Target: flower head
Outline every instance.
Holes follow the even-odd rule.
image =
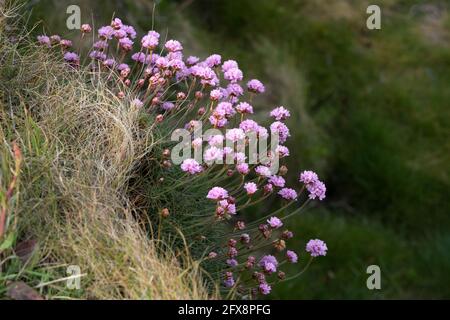
[[[170,52],[175,52],[184,50],[180,42],[176,40],[168,40],[165,44],[165,48]]]
[[[268,295],[271,291],[271,286],[269,284],[265,283],[261,283],[258,288],[260,293],[264,295]]]
[[[253,114],[253,108],[249,103],[245,102],[241,102],[236,106],[236,110],[240,113],[245,114]]]
[[[267,220],[267,222],[273,229],[277,229],[283,226],[283,224],[281,220],[279,218],[275,217],[271,217],[271,218]]]
[[[185,172],[187,172],[192,175],[202,172],[203,170],[202,166],[195,160],[193,159],[185,159],[181,165],[181,169]]]
[[[290,135],[289,128],[283,123],[279,121],[275,121],[277,122],[273,122],[270,126],[270,129],[272,133],[275,133],[279,135],[279,139],[280,143],[284,143]]]
[[[290,113],[287,109],[282,106],[281,106],[274,109],[270,112],[270,116],[277,120],[277,121],[284,120],[290,117]]]
[[[278,265],[278,261],[277,260],[274,256],[270,255],[265,255],[267,256],[262,257],[259,263],[259,266],[263,268],[264,271],[270,274],[271,273],[276,272],[276,269]]]
[[[271,176],[272,175],[270,169],[266,166],[260,165],[255,168],[255,172],[259,175],[267,178]]]
[[[247,84],[247,87],[250,92],[256,93],[260,94],[265,92],[265,88],[263,84],[259,80],[255,79],[251,79]]]
[[[208,193],[207,197],[208,199],[217,200],[222,200],[228,198],[228,191],[221,187],[213,187]]]
[[[64,55],[64,59],[66,62],[73,63],[77,63],[79,62],[79,58],[78,54],[77,54],[73,52],[66,52]]]
[[[317,180],[318,182],[318,176],[315,172],[306,170],[301,173],[299,177],[299,181],[307,185],[314,184]]]
[[[283,188],[285,185],[285,179],[283,177],[274,175],[269,178],[269,182],[275,186],[281,188]]]
[[[313,239],[309,241],[306,246],[306,251],[311,254],[312,257],[323,256],[325,256],[327,252],[328,249],[326,244],[324,241],[317,239]]]
[[[243,74],[241,70],[237,68],[231,68],[224,72],[224,78],[229,81],[229,82],[234,83],[241,81],[243,78]]]
[[[205,60],[206,65],[211,68],[213,68],[219,66],[221,63],[221,56],[217,54],[214,54],[210,56]]]
[[[286,258],[287,258],[289,262],[293,263],[297,263],[298,259],[298,258],[297,254],[293,251],[289,250],[287,250],[286,254]]]
[[[278,193],[281,197],[287,200],[296,200],[297,198],[297,193],[294,189],[288,188],[282,188]]]
[[[51,42],[49,37],[47,36],[41,35],[36,37],[38,38],[37,39],[40,44],[49,47],[51,46]]]
[[[231,141],[233,142],[237,142],[241,140],[245,139],[245,134],[243,130],[239,128],[235,128],[227,131],[226,135],[226,139]]]
[[[258,189],[256,183],[250,182],[244,184],[244,188],[246,191],[248,195],[253,195]]]
[[[155,49],[158,45],[159,44],[159,40],[160,34],[155,31],[149,31],[147,35],[146,35],[141,39],[141,43],[142,47],[151,50]]]
[[[228,60],[224,62],[222,66],[222,72],[224,72],[224,73],[231,69],[236,68],[238,68],[238,63],[234,60]]]
[[[309,192],[309,197],[310,199],[314,199],[318,198],[319,200],[323,200],[326,196],[326,187],[324,183],[318,180],[311,184],[309,184],[307,185],[307,189]]]
[[[239,173],[243,175],[247,175],[249,172],[249,167],[247,163],[240,163],[236,165],[236,168]]]

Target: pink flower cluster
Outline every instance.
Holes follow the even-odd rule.
[[[268,129],[249,117],[255,113],[255,98],[266,91],[264,84],[255,78],[244,83],[244,74],[235,60],[225,60],[218,54],[212,54],[204,59],[194,56],[184,57],[183,44],[173,38],[163,43],[159,33],[151,29],[139,39],[133,26],[124,24],[120,18],[114,18],[110,24],[99,28],[89,53],[89,68],[112,82],[112,90],[132,107],[154,118],[153,126],[165,124],[171,125],[168,119],[175,119],[193,134],[200,126],[218,129],[218,133],[208,137],[195,137],[189,145],[191,151],[200,150],[204,145],[208,148],[202,153],[205,164],[199,163],[197,157],[185,159],[180,166],[181,171],[190,176],[185,179],[204,177],[214,185],[205,196],[211,201],[211,225],[218,223],[229,223],[231,231],[226,244],[217,243],[208,255],[208,259],[220,261],[225,269],[221,276],[225,288],[235,288],[241,296],[271,293],[274,277],[281,281],[285,279],[285,273],[280,268],[283,262],[297,263],[299,259],[297,253],[287,249],[287,243],[293,236],[292,232],[284,228],[285,210],[279,210],[284,215],[279,217],[267,211],[258,221],[246,221],[245,209],[263,201],[272,195],[279,196],[287,206],[297,206],[297,200],[301,198],[303,188],[309,192],[309,199],[325,199],[326,188],[313,171],[305,171],[300,174],[299,180],[305,188],[287,187],[287,167],[283,164],[276,173],[271,170],[275,157],[282,159],[289,156],[289,149],[284,145],[290,136],[290,131],[285,122],[292,114],[283,106],[275,107],[269,115],[273,122],[269,125],[271,133],[277,133],[279,140],[275,150],[267,152],[267,162],[258,158],[258,163],[251,165],[245,161],[251,156],[236,147],[241,143],[248,145],[248,135],[252,134],[261,139],[269,138]],[[36,40],[45,48],[62,50],[64,59],[71,68],[81,68],[79,55],[69,50],[73,43],[56,35],[49,37],[41,34]],[[326,255],[327,248],[324,242],[316,239],[308,242],[306,250],[313,257]],[[170,151],[164,151],[161,160],[161,166],[168,170],[176,170],[169,159]],[[85,35],[93,31],[89,24],[83,24],[81,28],[82,41],[89,41]],[[271,254],[262,255],[260,250],[253,249],[271,247]],[[224,159],[233,159],[233,164],[223,164]],[[232,142],[233,146],[222,147],[225,141]],[[239,277],[235,277],[234,273],[239,273]],[[267,210],[262,205],[261,211]]]

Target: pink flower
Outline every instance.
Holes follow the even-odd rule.
[[[281,220],[279,218],[275,217],[271,217],[271,218],[267,220],[267,222],[272,228],[277,229],[283,226],[283,224]]]
[[[273,135],[275,133],[279,135],[279,139],[280,143],[284,143],[290,135],[288,127],[283,123],[279,121],[275,121],[277,122],[273,122],[270,126],[270,129]]]
[[[258,129],[257,134],[258,132],[258,137],[261,139],[267,139],[268,137],[268,131],[265,127],[259,126]]]
[[[286,258],[287,258],[289,262],[293,263],[297,263],[298,259],[298,258],[297,254],[293,251],[289,250],[287,250],[286,254]]]
[[[190,56],[186,59],[186,63],[188,66],[192,66],[198,63],[200,59],[198,57],[194,56]]]
[[[146,35],[142,38],[141,43],[142,47],[146,48],[150,50],[154,50],[158,45],[159,43],[159,37],[160,37],[159,33],[158,33],[154,31],[149,31],[147,35]]]
[[[241,70],[237,68],[231,68],[224,72],[224,78],[232,83],[235,83],[241,81],[243,78],[243,74]]]
[[[180,42],[176,40],[168,40],[165,44],[165,48],[170,52],[175,52],[184,50]]]
[[[234,157],[236,161],[236,163],[241,164],[239,163],[244,163],[247,157],[246,157],[245,153],[240,152],[236,152]]]
[[[250,92],[257,93],[264,93],[265,89],[264,85],[258,80],[256,79],[252,79],[247,83],[247,87]]]
[[[245,102],[241,102],[236,106],[236,110],[240,113],[247,114],[253,114],[253,108],[249,103]]]
[[[206,65],[211,68],[213,68],[219,66],[221,63],[221,56],[217,54],[214,54],[210,56],[205,60]]]
[[[260,125],[259,127],[258,123],[253,120],[249,119],[242,121],[239,126],[239,128],[243,130],[245,133],[252,132],[258,132]]]
[[[236,207],[234,203],[230,203],[227,199],[219,201],[219,208],[223,209],[223,214],[226,213],[233,215],[237,214],[236,213]]]
[[[105,40],[101,40],[96,42],[95,42],[93,46],[96,49],[101,50],[105,50],[108,46],[108,42]]]
[[[274,109],[270,112],[270,116],[274,118],[278,121],[283,120],[284,120],[290,117],[290,112],[282,106],[281,106]]]
[[[266,178],[270,177],[272,175],[270,169],[268,167],[260,165],[255,168],[255,172],[259,175]]]
[[[113,29],[118,29],[122,28],[123,24],[121,20],[122,19],[117,18],[114,18],[111,23],[111,27],[115,28]]]
[[[135,99],[132,101],[132,105],[136,107],[137,108],[141,108],[143,106],[143,102],[139,99],[135,98],[137,99]]]
[[[224,72],[224,73],[231,69],[236,68],[238,68],[238,63],[236,61],[232,60],[228,60],[224,62],[222,66],[222,72]]]
[[[73,63],[78,63],[79,61],[79,57],[76,53],[72,52],[66,52],[64,55],[64,59],[66,62]]]
[[[298,195],[297,196],[297,192],[293,189],[289,188],[282,188],[278,193],[281,197],[287,200],[296,200]]]
[[[61,46],[66,47],[64,48],[68,48],[72,46],[72,42],[71,40],[63,39],[60,42]]]
[[[222,128],[226,126],[228,122],[229,121],[225,118],[219,118],[214,116],[210,116],[209,118],[210,124],[217,128]]]
[[[181,165],[181,169],[185,172],[187,172],[192,175],[202,172],[203,170],[202,166],[195,160],[193,159],[185,159]]]
[[[226,89],[230,98],[234,97],[238,97],[243,95],[244,93],[244,91],[240,85],[236,83],[230,83],[227,87],[227,89]]]
[[[287,147],[280,145],[279,144],[275,150],[276,154],[277,152],[279,156],[281,158],[288,156],[289,156],[289,149]]]
[[[213,135],[208,137],[208,141],[209,145],[214,146],[223,146],[224,136],[220,134],[216,135]]]
[[[38,42],[43,45],[49,47],[50,47],[50,38],[46,36],[37,36]]]
[[[214,112],[218,114],[227,118],[229,118],[235,115],[236,113],[236,112],[231,103],[227,102],[220,102],[216,108],[215,108]]]
[[[265,271],[270,274],[271,273],[276,272],[276,269],[278,265],[278,261],[277,260],[274,256],[270,255],[267,255],[262,257],[259,263],[259,266],[263,268],[264,270]]]
[[[89,56],[93,59],[102,61],[106,60],[106,54],[100,51],[97,51],[95,50],[91,52]]]
[[[223,95],[222,91],[219,89],[215,89],[210,92],[210,99],[213,101],[220,101],[218,100],[222,99]]]
[[[236,168],[239,173],[243,175],[247,175],[249,172],[249,168],[248,164],[244,163],[241,163],[237,164]]]
[[[126,51],[130,51],[131,50],[133,45],[133,41],[127,37],[126,37],[119,39],[119,44],[122,49]]]
[[[124,30],[129,38],[134,39],[136,38],[136,32],[134,28],[134,27],[127,25],[122,25],[122,30]]]
[[[226,139],[231,141],[233,142],[237,142],[241,140],[245,139],[245,134],[243,130],[239,128],[235,128],[233,129],[227,130],[226,135]]]
[[[117,39],[121,39],[126,37],[127,35],[127,34],[124,30],[120,29],[118,31],[117,29],[114,33],[114,37]]]
[[[282,188],[285,186],[285,179],[283,177],[274,175],[270,177],[269,180],[270,183],[277,187]]]
[[[258,189],[256,184],[252,182],[248,182],[250,183],[245,183],[244,185],[244,189],[245,189],[248,195],[253,195]]]
[[[268,295],[271,291],[271,286],[267,283],[264,282],[264,283],[259,284],[259,288],[258,286],[259,292],[263,295]]]
[[[310,253],[312,257],[323,256],[325,256],[327,252],[328,249],[326,244],[324,241],[317,239],[313,239],[309,241],[306,246],[306,251]]]
[[[202,142],[203,142],[201,138],[197,138],[193,140],[192,142],[192,146],[195,150],[196,149],[202,146]]]
[[[213,187],[208,193],[207,197],[208,199],[217,200],[222,200],[228,198],[228,191],[221,187]]]
[[[314,199],[318,198],[320,201],[324,199],[326,196],[326,187],[324,183],[318,180],[311,184],[309,184],[307,185],[307,189],[309,192],[310,193],[309,196],[310,199]]]
[[[223,150],[213,146],[213,147],[208,148],[204,153],[204,159],[207,164],[213,164],[211,163],[217,162],[223,159]]]
[[[314,184],[317,180],[318,182],[318,176],[315,172],[307,170],[301,173],[299,177],[299,181],[307,185],[310,184]]]
[[[81,27],[81,32],[84,33],[90,33],[92,31],[92,27],[88,24],[83,24]]]
[[[115,31],[111,26],[104,26],[99,29],[98,30],[98,36],[103,39],[111,39],[114,34],[114,30]]]
[[[164,57],[159,57],[156,61],[155,63],[158,68],[163,69],[167,68],[169,64],[168,60]]]
[[[175,104],[171,102],[167,101],[162,104],[162,109],[167,110],[165,111],[169,111],[175,108]]]

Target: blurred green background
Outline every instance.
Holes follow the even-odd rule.
[[[44,29],[49,33],[61,33],[76,40],[75,32],[65,29],[66,9],[69,4],[79,4],[82,10],[82,22],[94,22],[97,27],[108,22],[114,13],[128,23],[137,26],[140,35],[155,25],[155,29],[183,42],[186,53],[205,57],[212,53],[219,53],[226,59],[237,59],[247,78],[258,78],[266,84],[267,93],[254,104],[262,119],[274,106],[283,105],[294,113],[289,122],[293,137],[289,140],[291,178],[295,179],[294,172],[308,168],[318,172],[328,186],[327,200],[312,207],[302,216],[289,222],[289,227],[303,240],[291,245],[304,246],[304,238],[317,237],[327,241],[329,255],[316,261],[302,278],[277,286],[271,298],[333,299],[450,298],[450,118],[450,22],[448,1],[420,1],[392,0],[376,1],[382,12],[382,30],[368,30],[366,25],[368,1],[336,0],[174,0],[156,1],[156,11],[152,20],[154,0],[97,1],[27,1],[26,8],[32,10],[30,24],[43,20],[38,30]],[[381,290],[368,290],[366,286],[366,268],[373,263],[380,266],[382,275]]]

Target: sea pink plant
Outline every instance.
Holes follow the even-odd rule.
[[[271,171],[273,161],[289,157],[289,150],[284,144],[290,136],[289,127],[283,122],[291,116],[288,109],[280,105],[269,113],[274,122],[270,124],[270,133],[278,134],[279,142],[275,149],[265,151],[269,161],[264,162],[259,154],[256,163],[246,163],[253,156],[239,149],[239,144],[248,145],[252,135],[260,139],[269,139],[269,130],[251,118],[258,103],[258,95],[266,91],[264,84],[255,78],[244,82],[244,74],[235,60],[222,58],[220,54],[212,54],[203,59],[195,56],[184,57],[183,44],[174,38],[160,44],[160,34],[152,29],[134,44],[137,34],[133,26],[126,25],[120,18],[114,18],[110,24],[99,28],[93,38],[88,60],[92,83],[103,77],[112,92],[129,106],[142,114],[142,124],[149,123],[152,133],[173,131],[184,125],[192,139],[186,145],[194,154],[194,158],[183,159],[178,169],[169,158],[171,154],[170,149],[164,149],[161,155],[151,154],[152,161],[160,161],[161,169],[170,172],[169,183],[165,182],[164,171],[157,183],[167,183],[167,188],[184,188],[192,201],[200,206],[202,201],[208,202],[198,215],[204,217],[210,212],[202,232],[222,223],[229,232],[223,235],[224,242],[208,238],[207,259],[222,266],[223,270],[218,278],[224,287],[235,291],[237,295],[254,297],[258,294],[267,295],[272,291],[273,277],[285,282],[285,273],[281,269],[284,262],[298,263],[298,255],[287,246],[294,235],[291,231],[283,229],[285,218],[293,214],[309,201],[317,199],[322,201],[326,195],[326,186],[313,171],[303,171],[299,176],[299,187],[286,188],[287,167],[283,164],[277,173]],[[39,44],[62,54],[70,69],[82,68],[79,55],[68,50],[72,45],[71,41],[56,35],[49,37],[41,34],[38,38]],[[328,249],[323,241],[316,239],[308,242],[305,249],[313,257],[326,255]],[[200,185],[214,184],[205,197],[210,201],[195,198],[189,190],[191,185],[196,185],[196,181],[201,181]],[[245,208],[261,203],[263,216],[252,222],[246,214]],[[267,198],[280,202],[284,207],[275,214],[270,212],[263,202]],[[82,41],[90,41],[86,34],[93,31],[89,25],[83,25],[80,31]],[[195,135],[203,127],[214,128],[215,132],[211,136]],[[188,174],[180,177],[178,182],[172,178],[181,171]],[[203,157],[204,165],[198,162],[196,152]],[[306,199],[301,205],[294,201]],[[232,163],[223,162],[230,158]]]

